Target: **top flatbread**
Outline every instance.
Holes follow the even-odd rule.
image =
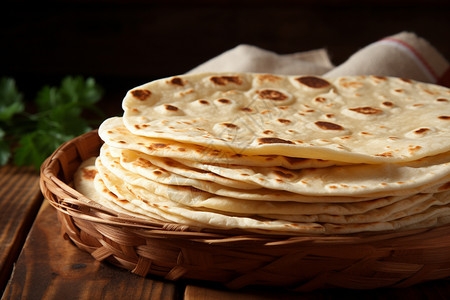
[[[399,78],[368,76],[351,76],[329,79],[310,76],[281,76],[243,73],[223,74],[208,73],[165,78],[148,83],[130,90],[123,101],[124,124],[133,134],[207,146],[240,154],[255,155],[282,155],[292,157],[323,159],[354,163],[364,163],[405,162],[450,151],[450,90],[444,87]]]

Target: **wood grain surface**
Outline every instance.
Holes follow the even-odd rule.
[[[36,214],[42,201],[38,181],[39,175],[34,169],[23,167],[19,168],[8,165],[0,168],[0,291],[2,291],[8,280],[14,263],[18,256]]]
[[[14,270],[12,278],[6,289],[2,299],[136,299],[177,299],[176,287],[174,283],[144,278],[131,274],[127,271],[96,261],[88,254],[78,249],[70,242],[62,237],[55,210],[46,202],[44,202]]]

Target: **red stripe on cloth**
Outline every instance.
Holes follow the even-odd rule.
[[[416,57],[430,73],[435,79],[437,81],[441,80],[440,79],[438,75],[436,73],[432,68],[421,54],[413,47],[407,43],[401,40],[393,38],[386,38],[382,40],[392,41],[397,43],[400,44],[405,47],[412,53],[416,56]]]
[[[437,83],[440,85],[448,87],[450,87],[450,66],[444,73],[438,81]]]

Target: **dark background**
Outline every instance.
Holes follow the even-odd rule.
[[[118,109],[123,96],[128,89],[154,79],[186,72],[200,63],[242,43],[252,44],[279,53],[289,53],[326,47],[334,64],[340,64],[360,48],[383,37],[403,31],[411,31],[426,39],[448,59],[450,58],[450,1],[429,0],[425,1],[324,1],[290,0],[267,1],[233,0],[199,1],[141,1],[137,0],[95,1],[70,0],[54,1],[2,1],[0,12],[0,64],[1,76],[11,76],[15,78],[20,89],[24,91],[27,98],[31,98],[43,84],[57,85],[65,75],[93,76],[105,89],[106,93],[103,101]]]

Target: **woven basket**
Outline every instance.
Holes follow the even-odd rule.
[[[336,236],[309,236],[305,237],[270,235],[222,230],[204,230],[157,221],[142,221],[118,214],[105,208],[86,204],[85,197],[70,187],[74,172],[82,161],[98,154],[102,142],[95,130],[62,145],[41,167],[41,189],[45,198],[56,208],[63,231],[79,248],[90,253],[97,260],[106,261],[142,276],[153,274],[169,280],[188,279],[214,281],[234,289],[250,285],[277,286],[299,291],[309,291],[321,288],[339,287],[355,289],[369,289],[383,287],[406,287],[422,282],[450,276],[450,226],[398,232]]]

